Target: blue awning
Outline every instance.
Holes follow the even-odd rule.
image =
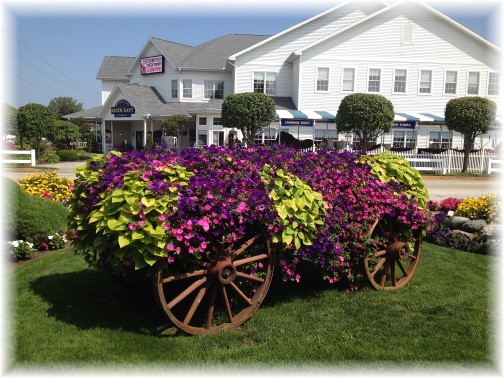
[[[335,121],[337,111],[320,111],[288,109],[281,109],[277,110],[274,119],[308,119],[330,121]],[[444,122],[444,116],[431,113],[421,112],[423,113],[411,112],[399,112],[395,114],[394,121],[397,122]]]

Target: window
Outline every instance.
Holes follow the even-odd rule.
[[[443,149],[447,149],[451,148],[452,144],[452,133],[448,131],[430,131],[429,134],[429,147],[432,148]]]
[[[276,73],[270,72],[254,72],[253,91],[260,93],[265,93],[269,95],[276,95]]]
[[[213,125],[215,126],[222,125],[222,118],[220,117],[213,117]]]
[[[489,72],[488,85],[488,95],[491,96],[495,96],[499,95],[499,81],[500,77],[499,73],[491,72],[490,74]]]
[[[254,140],[255,143],[259,145],[260,144],[265,144],[269,145],[274,143],[277,137],[277,129],[273,127],[266,127],[268,128],[263,129],[256,133]]]
[[[172,80],[171,83],[171,97],[174,98],[178,98],[178,80]]]
[[[198,130],[197,141],[196,139],[195,147],[206,146],[208,145],[208,134],[207,130]]]
[[[205,80],[204,83],[204,98],[207,99],[215,98],[216,99],[223,99],[224,97],[224,81],[209,80]]]
[[[214,130],[212,132],[212,144],[218,146],[224,146],[224,131],[220,131]]]
[[[406,93],[406,79],[407,71],[404,69],[396,69],[394,75],[394,90],[393,88],[394,93]]]
[[[205,117],[199,117],[198,122],[200,126],[206,126],[207,124],[207,118]]]
[[[447,94],[456,94],[457,86],[457,71],[446,71],[445,78],[445,88],[444,93]]]
[[[381,70],[379,69],[370,69],[369,71],[368,92],[379,92],[380,90],[380,84]]]
[[[470,72],[469,71],[468,76],[467,94],[478,95],[479,93],[479,87],[480,73],[478,72]]]
[[[413,130],[395,130],[393,133],[393,147],[398,148],[415,148],[416,145],[415,140],[415,134]]]
[[[183,98],[192,98],[192,80],[190,79],[184,79],[183,82]]]
[[[431,93],[432,81],[432,71],[430,70],[421,70],[420,73],[419,89],[419,93],[424,94],[429,94]]]
[[[414,42],[414,33],[415,27],[413,23],[409,21],[405,22],[402,26],[401,33],[401,44],[413,44]]]
[[[329,90],[329,68],[325,67],[320,67],[318,68],[317,69],[317,80],[316,89],[317,91],[328,92]]]
[[[354,85],[355,69],[353,68],[343,68],[342,85],[342,91],[354,91]]]

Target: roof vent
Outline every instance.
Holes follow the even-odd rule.
[[[401,40],[401,44],[405,45],[406,44],[414,44],[414,30],[415,26],[414,25],[411,21],[407,21],[402,25]]]

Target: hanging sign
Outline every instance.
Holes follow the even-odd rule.
[[[293,119],[281,119],[281,126],[288,126],[286,127],[293,126],[298,126],[313,127],[314,125],[314,120],[312,119],[299,120]]]
[[[131,106],[129,102],[125,100],[120,100],[114,105],[116,106],[111,107],[111,114],[113,114],[115,118],[116,117],[131,117],[132,114],[135,114],[135,107]]]

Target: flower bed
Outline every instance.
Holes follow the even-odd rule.
[[[71,196],[71,192],[73,185],[73,180],[69,178],[64,178],[59,176],[54,172],[47,172],[34,174],[19,180],[19,184],[28,194],[61,202],[65,204]]]
[[[393,180],[381,180],[371,172],[371,165],[359,156],[349,153],[324,152],[306,153],[283,147],[275,146],[267,148],[230,150],[218,147],[177,151],[152,150],[122,153],[115,151],[91,161],[78,172],[70,205],[70,227],[75,230],[74,245],[90,265],[116,272],[149,266],[164,258],[175,269],[182,264],[181,256],[188,255],[199,258],[222,250],[252,230],[266,230],[278,252],[279,266],[286,279],[301,280],[296,268],[300,261],[308,261],[318,266],[323,277],[330,282],[340,282],[355,290],[362,281],[361,264],[363,257],[377,249],[376,240],[369,239],[369,230],[378,218],[389,220],[395,230],[415,230],[426,221],[426,213],[418,207],[417,199],[410,187]]]

